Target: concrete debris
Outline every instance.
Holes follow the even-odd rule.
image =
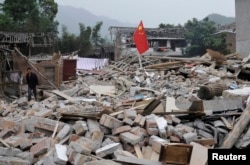
[[[0,98],[0,164],[35,164],[39,165],[46,164],[63,165],[70,164],[74,165],[111,164],[115,165],[124,164],[159,165],[163,163],[174,163],[205,165],[207,161],[207,152],[209,148],[250,148],[249,108],[250,85],[247,80],[250,76],[237,71],[242,68],[240,66],[232,70],[233,66],[242,64],[247,65],[249,61],[227,57],[207,48],[207,54],[200,58],[183,58],[146,56],[141,59],[145,68],[141,70],[137,59],[127,57],[120,61],[114,63],[99,70],[89,71],[82,70],[78,72],[77,78],[72,81],[62,83],[58,89],[42,88],[43,97],[38,100],[28,101],[25,93],[26,85],[22,85],[23,95],[18,98],[5,96]],[[176,159],[177,153],[181,153]]]

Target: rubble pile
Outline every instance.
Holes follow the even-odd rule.
[[[215,148],[249,148],[249,136],[250,130],[248,126],[250,118],[249,96],[250,92],[249,82],[243,79],[239,79],[240,74],[248,69],[248,59],[241,59],[236,53],[222,57],[210,49],[204,56],[197,58],[154,57],[150,56],[141,57],[144,68],[140,68],[137,57],[129,56],[118,62],[111,63],[108,67],[99,70],[89,71],[79,70],[77,80],[65,82],[57,89],[39,89],[41,94],[38,101],[33,100],[28,102],[26,94],[19,98],[10,100],[1,98],[0,109],[0,164],[7,164],[28,165],[32,164],[41,165],[65,164],[83,165],[127,164],[150,165],[159,165],[163,162],[173,164],[205,165],[207,161],[207,150]],[[25,84],[22,90],[25,91]]]

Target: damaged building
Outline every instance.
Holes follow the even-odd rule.
[[[188,45],[188,44],[184,36],[185,30],[184,28],[145,28],[146,33],[149,44],[149,50],[144,53],[143,55],[160,55],[158,54],[165,55],[181,55],[183,54],[185,49]],[[110,32],[112,38],[114,38],[115,48],[115,55],[116,59],[117,59],[121,58],[118,56],[122,56],[124,55],[133,53],[136,54],[136,49],[135,45],[133,41],[133,34],[136,28],[134,27],[113,27],[113,26],[109,28]]]
[[[34,72],[39,76],[39,80],[40,84],[47,85],[55,87],[59,85],[62,81],[62,65],[60,65],[61,61],[55,61],[56,57],[55,56],[53,60],[50,56],[55,52],[56,46],[56,35],[53,33],[26,33],[4,32],[0,32],[0,46],[2,75],[1,76],[1,91],[6,92],[11,94],[15,94],[20,97],[22,94],[21,90],[19,90],[21,84],[25,82],[24,76],[26,73],[26,69],[29,67],[33,68]],[[16,88],[13,91],[13,86]],[[36,54],[36,57],[32,56]]]
[[[187,31],[185,28],[145,28],[146,33],[149,46],[149,49],[142,55],[173,56],[177,56],[181,57],[186,55],[186,48],[191,45],[186,39],[184,35]],[[111,36],[114,40],[114,44],[115,48],[114,49],[115,59],[119,59],[125,55],[133,54],[138,55],[135,44],[133,40],[133,34],[136,28],[132,27],[111,27],[109,28]],[[234,23],[227,25],[218,27],[217,32],[213,34],[215,36],[221,34],[225,34],[225,40],[227,44],[227,48],[232,52],[236,52],[236,28]]]

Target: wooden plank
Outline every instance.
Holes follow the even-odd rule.
[[[232,148],[242,133],[249,124],[250,122],[250,104],[248,104],[244,111],[242,113],[239,119],[236,123],[233,128],[229,133],[227,137],[223,142],[220,148],[225,148],[223,149]]]
[[[195,142],[200,144],[204,146],[211,146],[215,145],[215,139],[213,138],[209,139],[205,138],[207,139],[202,139],[192,140]]]
[[[0,142],[6,147],[10,148],[10,146],[1,138],[0,137]]]
[[[222,116],[220,117],[221,119],[228,129],[233,129],[233,125],[229,123],[227,119],[224,117]]]
[[[160,155],[160,161],[165,163],[176,164],[184,165],[189,164],[192,152],[192,145],[184,144],[167,144],[163,146]]]
[[[153,100],[153,102],[146,106],[146,107],[142,113],[142,115],[146,116],[147,115],[151,114],[154,109],[161,103],[161,100],[163,96],[163,94],[162,94],[158,96]]]
[[[153,111],[152,113],[157,113],[164,112],[164,107],[162,103],[160,103]]]
[[[152,151],[151,155],[150,160],[157,161],[159,161],[160,154],[159,154],[156,152],[152,150]]]
[[[175,61],[173,62],[167,62],[158,64],[154,64],[146,66],[145,69],[153,69],[161,67],[167,68],[173,66],[180,64],[181,64],[185,61]]]
[[[113,117],[118,115],[122,113],[124,113],[123,109],[122,111],[121,111],[114,112],[110,114],[108,115]]]
[[[207,161],[208,157],[207,154],[208,156],[208,148],[201,145],[197,143],[193,142],[189,143],[192,145],[193,145],[192,153],[190,163],[190,165],[205,165]]]
[[[52,92],[55,94],[60,96],[72,102],[74,102],[74,98],[73,98],[70,96],[69,96],[58,90],[53,90]]]
[[[143,156],[139,145],[137,143],[134,147],[136,154],[139,159],[143,159]]]
[[[151,157],[152,151],[152,147],[150,146],[144,146],[142,149],[143,158],[149,160]]]
[[[144,110],[148,104],[151,104],[154,100],[155,99],[151,99],[147,100],[137,101],[134,106],[136,107],[140,106],[140,108],[135,108],[138,110]],[[144,106],[141,106],[142,105]]]

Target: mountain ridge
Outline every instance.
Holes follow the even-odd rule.
[[[136,28],[136,25],[129,23],[121,22],[117,20],[108,18],[109,17],[102,16],[98,16],[82,8],[75,8],[77,7],[59,5],[58,8],[58,12],[56,16],[56,20],[60,23],[58,29],[60,33],[61,31],[62,25],[64,25],[66,26],[69,33],[78,34],[80,33],[79,24],[79,23],[83,23],[86,26],[90,26],[92,27],[96,25],[96,23],[102,21],[103,23],[100,33],[105,36],[104,37],[108,35],[108,28],[111,26],[135,26]],[[82,17],[78,17],[81,16],[82,14]]]
[[[109,30],[108,30],[110,26],[129,27],[136,27],[137,25],[130,23],[126,22],[122,22],[118,20],[112,19],[105,16],[98,16],[92,13],[85,9],[71,6],[58,5],[58,12],[56,16],[56,20],[60,23],[58,28],[59,34],[61,33],[62,29],[62,25],[66,26],[69,33],[72,33],[78,35],[80,32],[79,27],[79,23],[83,23],[85,26],[89,26],[91,27],[95,26],[97,22],[102,21],[103,23],[100,33],[101,33],[102,37],[109,37]],[[209,20],[214,22],[218,25],[223,25],[221,26],[235,22],[235,18],[233,17],[227,17],[219,14],[213,13],[207,16]],[[161,23],[160,21],[159,24]]]
[[[207,16],[209,20],[214,22],[218,25],[222,25],[222,26],[230,24],[234,22],[235,22],[235,17],[230,17],[224,16],[220,14],[215,13],[211,13],[213,14],[210,14]]]

